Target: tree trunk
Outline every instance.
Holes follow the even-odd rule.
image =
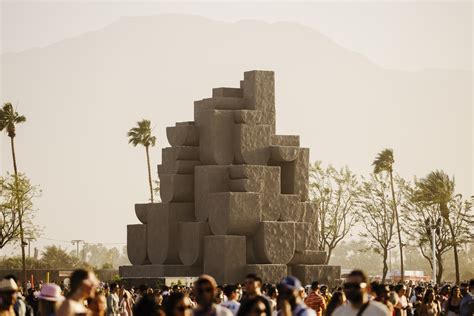
[[[399,244],[400,258],[401,279],[402,283],[404,280],[404,267],[403,250],[403,246],[401,236],[401,232],[399,223],[399,219],[395,195],[393,178],[392,171],[390,171],[390,179],[391,185],[392,199],[394,212],[395,214],[396,222],[398,237]]]
[[[438,284],[442,282],[442,278],[444,270],[442,258],[442,256],[438,255],[437,256],[437,274],[436,276],[437,280],[435,280]]]
[[[154,203],[153,192],[152,182],[151,171],[149,153],[149,146],[145,146],[146,152],[147,163],[148,173],[148,178],[150,193],[150,199],[151,203]]]
[[[22,217],[22,211],[20,207],[19,189],[18,176],[18,171],[17,166],[15,149],[14,142],[14,137],[10,137],[11,145],[12,157],[14,169],[15,185],[16,196],[17,202],[17,209],[19,218],[20,234],[20,238],[22,257],[22,271],[23,281],[22,279],[23,288],[26,289],[27,278],[26,271],[26,263],[25,250],[24,235]]]
[[[447,219],[448,221],[448,225],[450,229],[453,244],[454,260],[455,266],[455,270],[456,284],[459,285],[460,283],[460,279],[459,262],[457,246],[456,237],[451,223],[449,219]]]
[[[326,254],[325,264],[328,265],[331,257],[332,256],[332,252],[334,248],[330,249],[332,248],[328,247],[327,256]]]
[[[388,256],[386,248],[383,252],[383,270],[381,283],[384,284],[385,282],[388,270],[387,258]]]

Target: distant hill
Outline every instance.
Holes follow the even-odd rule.
[[[373,158],[383,148],[390,147],[395,149],[397,170],[404,176],[423,176],[432,169],[441,168],[457,177],[458,186],[464,193],[471,192],[472,158],[472,71],[432,69],[421,71],[400,71],[381,68],[363,56],[340,46],[317,31],[295,23],[269,23],[247,20],[234,23],[225,23],[187,15],[163,15],[146,17],[125,17],[100,30],[91,32],[44,47],[2,56],[3,101],[15,102],[30,121],[19,129],[18,142],[19,167],[27,171],[44,190],[39,218],[49,233],[77,236],[84,239],[85,227],[91,227],[91,240],[125,241],[125,224],[136,222],[132,203],[145,201],[147,196],[144,150],[127,145],[126,132],[140,118],[150,118],[154,124],[159,146],[167,146],[165,128],[177,121],[191,120],[193,116],[193,101],[210,96],[211,88],[221,86],[238,86],[244,71],[255,69],[274,70],[276,74],[277,132],[284,134],[301,134],[303,146],[312,148],[311,158],[341,166],[347,164],[357,172],[368,172]],[[83,214],[71,227],[56,227],[50,225],[52,218],[74,214]],[[2,170],[11,166],[6,142],[1,149]],[[158,147],[151,152],[155,165],[160,160]],[[94,223],[88,223],[86,217],[94,218]]]

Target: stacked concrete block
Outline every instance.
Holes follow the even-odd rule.
[[[318,209],[316,203],[309,201],[309,149],[300,147],[300,137],[295,135],[276,135],[274,73],[270,71],[246,71],[239,88],[220,87],[212,89],[212,97],[194,101],[194,121],[179,122],[165,130],[170,147],[162,149],[162,161],[158,168],[162,203],[135,204],[135,212],[140,224],[127,226],[128,253],[133,266],[121,267],[120,272],[123,278],[148,278],[196,276],[201,273],[212,274],[220,284],[241,282],[247,273],[255,273],[261,276],[265,282],[277,282],[284,276],[292,273],[306,284],[315,279],[325,283],[339,279],[340,269],[326,265],[326,252],[318,250]]]

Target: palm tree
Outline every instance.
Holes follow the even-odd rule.
[[[395,194],[393,176],[393,170],[394,158],[392,149],[385,149],[379,153],[375,159],[372,164],[374,167],[374,173],[378,174],[384,171],[388,173],[390,180],[391,191],[392,195],[392,199],[393,213],[395,217],[398,236],[400,255],[401,281],[404,282],[404,269],[403,250],[403,246],[401,236],[401,231],[399,221],[399,217],[397,208],[397,204]]]
[[[454,198],[455,181],[448,176],[444,171],[440,170],[430,172],[424,179],[422,179],[416,182],[417,189],[414,196],[415,202],[420,202],[426,205],[438,205],[440,209],[440,214],[446,222],[450,230],[453,247],[456,275],[456,283],[459,284],[460,280],[459,263],[456,236],[453,226],[449,217],[450,211],[448,205],[450,201]]]
[[[10,138],[12,157],[14,170],[15,182],[15,187],[18,192],[18,170],[17,165],[15,148],[14,139],[16,135],[16,124],[22,123],[26,121],[26,117],[22,115],[15,111],[11,103],[5,103],[3,107],[0,110],[0,132],[4,130]],[[20,209],[20,199],[17,191],[17,203],[19,219],[20,237],[22,256],[23,284],[26,285],[26,269],[25,244],[24,237],[23,224],[22,213]]]
[[[143,119],[137,123],[137,127],[133,127],[127,134],[129,138],[129,143],[133,144],[134,146],[141,145],[145,146],[147,163],[148,173],[148,178],[150,194],[150,200],[152,204],[154,202],[152,181],[150,164],[149,151],[149,147],[155,146],[156,142],[156,137],[151,135],[151,124],[150,120]]]

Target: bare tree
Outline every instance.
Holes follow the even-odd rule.
[[[333,251],[337,246],[349,233],[356,221],[355,213],[356,209],[355,204],[357,200],[359,191],[357,178],[350,170],[347,166],[339,169],[334,168],[331,164],[324,169],[321,162],[317,161],[310,167],[310,182],[311,198],[319,204],[318,222],[319,229],[318,244],[319,250],[327,251],[326,264],[329,263]]]
[[[383,265],[382,270],[382,282],[385,282],[388,270],[388,266],[387,261],[390,249],[396,246],[394,239],[396,232],[395,228],[396,216],[394,209],[392,206],[390,178],[385,174],[376,175],[371,173],[370,179],[366,180],[364,177],[360,191],[360,198],[358,202],[358,218],[362,224],[363,231],[359,234],[368,242],[372,250],[381,256]],[[402,200],[402,190],[395,192],[397,201]],[[395,182],[403,182],[402,178],[394,177]]]

